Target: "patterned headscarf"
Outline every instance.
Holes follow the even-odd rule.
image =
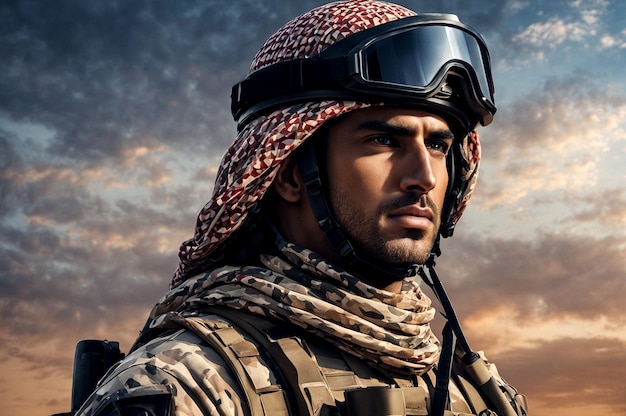
[[[270,187],[281,164],[301,143],[309,137],[325,122],[342,114],[374,105],[370,103],[348,101],[323,101],[297,104],[271,112],[252,121],[243,128],[224,156],[218,172],[212,198],[198,215],[194,237],[182,243],[179,252],[179,265],[171,284],[172,288],[178,286],[186,279],[205,270],[211,265],[210,254],[241,226],[250,211]],[[336,42],[348,36],[369,28],[395,20],[416,15],[413,11],[397,5],[374,0],[349,0],[324,5],[314,9],[290,21],[269,38],[254,58],[250,68],[251,72],[275,63],[317,54]],[[456,221],[467,203],[475,182],[480,154],[478,136],[474,134],[462,144],[463,157],[466,161],[461,177],[466,178],[463,187],[466,191],[459,194],[454,215]]]

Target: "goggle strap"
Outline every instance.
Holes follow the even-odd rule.
[[[357,72],[357,56],[345,57],[298,59],[277,63],[254,72],[241,82],[233,86],[231,97],[232,101],[231,110],[236,121],[246,109],[254,105],[270,98],[312,90],[320,90],[327,89],[334,90],[341,87],[349,78]]]

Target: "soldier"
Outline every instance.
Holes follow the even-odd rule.
[[[179,266],[168,293],[157,303],[130,354],[110,370],[77,415],[526,415],[525,398],[501,378],[492,364],[470,349],[435,270],[434,261],[439,252],[439,238],[451,236],[474,188],[481,154],[476,124],[489,125],[496,111],[488,50],[479,34],[450,14],[417,14],[403,7],[375,0],[330,2],[290,21],[267,40],[253,60],[248,77],[233,88],[232,111],[238,126],[238,136],[223,158],[212,197],[198,216],[195,236],[181,245]],[[436,312],[420,286],[421,280],[432,287],[449,321],[440,338],[429,327]]]

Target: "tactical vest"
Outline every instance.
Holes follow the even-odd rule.
[[[200,337],[223,358],[236,378],[244,395],[242,402],[245,414],[251,416],[306,416],[359,416],[366,415],[389,416],[412,416],[429,415],[432,393],[435,388],[435,373],[431,371],[421,378],[404,375],[388,376],[349,354],[339,352],[336,347],[327,348],[308,342],[292,325],[280,325],[267,319],[225,308],[216,308],[213,315],[196,316],[177,319],[177,324],[193,332]],[[510,403],[509,411],[497,413],[486,404],[491,401],[478,391],[467,372],[460,366],[454,365],[452,378],[464,400],[453,401],[444,412],[444,416],[492,416],[527,415],[525,398],[511,387],[507,397],[499,391]],[[258,369],[266,366],[272,370],[278,382],[274,384],[268,384],[267,378],[259,375]],[[381,381],[387,379],[389,383]]]

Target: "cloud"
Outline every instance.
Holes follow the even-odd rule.
[[[568,71],[573,67],[586,65],[578,61],[581,51],[585,51],[586,59],[605,59],[614,63],[615,59],[602,55],[602,50],[622,44],[624,37],[615,31],[624,29],[617,16],[623,15],[623,7],[621,3],[602,0],[594,1],[568,1],[562,0],[539,5],[531,2],[509,4],[505,20],[509,23],[493,33],[488,33],[487,38],[492,49],[495,68],[507,73],[521,69],[549,71],[558,68]],[[555,56],[569,56],[566,60],[554,60]],[[532,80],[533,75],[524,77]]]
[[[566,41],[579,42],[588,37],[596,34],[595,30],[590,27],[588,23],[584,22],[566,22],[558,18],[552,18],[545,22],[534,23],[520,33],[513,37],[513,41],[522,44],[543,48],[555,48]]]
[[[497,359],[499,371],[522,392],[528,396],[532,413],[560,416],[577,413],[577,409],[585,408],[589,414],[623,415],[626,409],[621,396],[626,386],[623,375],[623,366],[619,364],[626,361],[626,342],[608,337],[595,338],[581,339],[564,338],[543,342],[531,349],[525,348],[514,349],[491,358]]]
[[[603,13],[605,12],[609,5],[609,1],[605,0],[589,0],[585,1],[581,0],[575,0],[571,2],[571,7],[579,13],[582,20],[586,23],[590,25],[598,23]]]
[[[514,205],[523,198],[534,194],[559,191],[578,192],[596,186],[603,177],[604,162],[612,155],[620,154],[626,141],[626,96],[620,88],[608,89],[603,87],[603,80],[597,80],[586,74],[578,74],[560,79],[552,78],[542,86],[503,108],[496,123],[482,134],[485,153],[485,166],[481,191],[489,195],[482,200],[484,210],[503,204]]]
[[[512,37],[512,42],[522,45],[532,46],[538,48],[554,49],[566,42],[580,43],[596,35],[599,23],[604,12],[608,5],[608,1],[602,0],[587,2],[577,0],[570,3],[570,6],[579,16],[558,17],[558,16],[551,17],[545,21],[532,23],[523,30]]]
[[[483,238],[473,233],[447,243],[441,260],[442,278],[460,304],[461,315],[469,319],[491,313],[505,306],[512,319],[521,324],[532,322],[537,319],[555,320],[575,318],[581,320],[598,320],[605,317],[618,326],[626,322],[621,304],[622,300],[613,294],[626,292],[626,283],[623,278],[626,244],[625,237],[607,237],[599,239],[589,236],[558,233],[539,235],[528,241],[498,238]]]
[[[3,215],[0,219],[0,266],[0,311],[4,331],[0,341],[5,345],[20,345],[21,356],[32,362],[47,366],[61,365],[61,361],[51,363],[47,354],[26,345],[36,345],[46,336],[60,341],[59,350],[63,349],[65,366],[78,337],[122,338],[129,343],[135,336],[150,307],[164,291],[175,268],[178,244],[191,235],[194,215],[200,207],[188,203],[190,196],[204,187],[185,184],[178,186],[162,181],[152,182],[168,174],[167,164],[178,163],[165,159],[165,145],[131,144],[123,149],[118,167],[102,164],[93,168],[87,163],[70,163],[62,158],[49,157],[37,147],[24,147],[7,134],[0,144],[5,150],[0,158],[0,184]]]
[[[612,188],[598,191],[593,195],[569,218],[565,221],[578,222],[599,223],[610,229],[615,230],[614,228],[623,229],[626,224],[626,211],[624,208],[626,205],[626,191],[622,188]],[[572,206],[579,201],[571,201]]]
[[[12,119],[24,122],[36,120],[54,133],[48,151],[55,155],[95,161],[105,157],[119,157],[125,143],[147,137],[206,150],[212,145],[223,145],[231,139],[232,131],[225,135],[232,123],[228,109],[229,89],[246,71],[246,67],[261,39],[276,23],[271,4],[248,1],[247,7],[222,0],[222,7],[195,2],[178,5],[167,2],[112,2],[75,5],[62,3],[52,6],[45,3],[25,1],[6,5],[2,14],[5,31],[1,42],[7,59],[0,81],[0,100],[3,109]],[[238,30],[241,19],[246,21],[246,31]],[[30,82],[20,82],[26,76]]]
[[[615,47],[621,49],[626,48],[626,30],[616,35],[607,34],[601,37],[600,42],[602,48],[607,48],[607,49]]]

